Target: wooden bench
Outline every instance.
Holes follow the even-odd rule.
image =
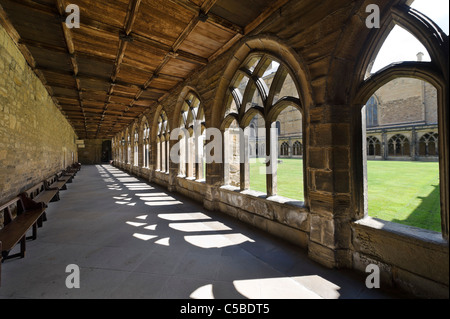
[[[52,177],[40,183],[25,191],[24,194],[29,198],[33,200],[38,203],[41,202],[48,206],[49,202],[54,202],[60,200],[59,195],[59,189],[55,187],[53,188],[48,186],[55,181],[55,177]],[[42,218],[38,223],[38,227],[42,227],[42,222],[47,221],[47,217],[45,211]]]
[[[51,188],[56,188],[60,190],[67,190],[67,183],[71,183],[72,181],[73,176],[72,174],[68,174],[64,171],[57,173],[54,180],[49,186]]]
[[[2,256],[0,253],[0,288],[1,286],[1,268],[2,260]],[[2,251],[2,243],[0,240],[0,251]]]
[[[38,203],[29,198],[24,194],[21,195],[0,206],[0,212],[3,212],[4,220],[4,224],[2,229],[0,229],[0,241],[2,244],[1,253],[3,260],[18,257],[24,258],[26,249],[26,239],[37,239],[37,226],[38,222],[41,222],[42,217],[47,207],[47,205],[42,202]],[[20,253],[9,255],[10,251],[20,242]],[[32,236],[26,237],[27,233],[32,227]]]

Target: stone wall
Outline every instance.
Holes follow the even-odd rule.
[[[433,123],[437,123],[437,96],[436,89],[431,85],[421,80],[410,78],[399,78],[388,83],[375,92],[378,102],[378,125],[393,125],[401,123],[424,122],[428,124]]]
[[[0,24],[0,178],[0,202],[4,202],[14,197],[22,191],[70,165],[77,160],[77,148],[75,144],[77,137],[72,127],[56,106],[43,85],[28,65],[20,51]]]

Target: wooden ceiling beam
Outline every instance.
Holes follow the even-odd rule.
[[[14,5],[19,5],[23,6],[27,8],[27,10],[31,10],[39,12],[43,14],[50,15],[56,18],[60,15],[59,11],[53,6],[48,5],[36,2],[37,1],[27,0],[17,0],[11,1],[13,0],[7,0],[11,3],[14,3]]]
[[[169,91],[149,87],[149,85],[145,85],[141,87],[137,85],[130,84],[130,83],[117,80],[115,82],[111,82],[110,78],[104,77],[95,76],[82,73],[77,73],[77,79],[83,80],[102,81],[111,85],[119,85],[127,88],[139,90],[145,90],[149,89],[157,93],[166,93]],[[50,72],[66,76],[74,76],[73,72],[67,71],[63,71],[59,69],[44,67],[37,65],[36,70],[43,72]],[[165,79],[178,82],[185,80],[179,77],[160,73],[157,78]],[[56,87],[77,89],[76,87],[72,87],[57,83],[52,82],[50,85]],[[82,86],[81,91],[83,92],[92,90],[85,90]]]
[[[178,52],[177,52],[183,43],[195,28],[202,20],[202,14],[204,18],[208,13],[217,0],[207,0],[201,8],[196,9],[195,13],[197,14],[190,22],[176,40],[162,62],[156,69],[153,74],[145,83],[143,88],[136,95],[134,102],[142,95],[142,91],[148,88],[153,80],[159,77],[159,73],[168,62],[172,58],[176,58],[180,56]],[[192,6],[187,2],[183,0],[170,0],[182,5],[186,8],[192,8]],[[120,118],[122,118],[129,109],[130,108],[126,108]],[[184,53],[184,58],[188,57]],[[130,105],[132,108],[133,102]]]
[[[64,18],[66,15],[66,4],[64,0],[56,0],[56,7],[58,12],[62,18],[61,21],[61,26],[64,36],[65,41],[67,46],[67,51],[69,55],[69,58],[71,62],[73,70],[73,76],[75,77],[75,81],[77,86],[78,95],[78,99],[81,111],[85,117],[85,124],[87,119],[83,105],[83,101],[81,91],[81,83],[77,77],[79,69],[76,57],[74,54],[75,52],[75,48],[72,37],[71,32],[66,23]],[[87,135],[87,127],[85,125],[86,131]]]
[[[142,43],[150,47],[155,49],[154,53],[159,55],[159,51],[163,51],[166,53],[172,51],[172,47],[152,39],[144,36],[140,34],[134,33],[133,34],[132,29],[128,35],[127,39],[131,40],[134,42]],[[121,33],[125,35],[124,31],[118,28],[107,25],[97,21],[91,20],[84,18],[80,25],[81,28],[87,28],[92,29],[98,31],[110,33],[120,35]],[[209,62],[204,58],[178,49],[177,53],[178,55],[173,56],[173,58],[196,64],[206,65]],[[111,62],[113,60],[98,56],[93,56],[105,61]],[[92,56],[85,53],[77,52],[77,56],[78,55]],[[30,45],[33,45],[33,40],[30,40]]]
[[[35,39],[31,39],[21,38],[20,40],[20,44],[36,48],[43,49],[57,53],[62,53],[66,54],[68,50],[67,47],[54,46],[54,45],[49,44],[41,42]]]
[[[120,70],[130,37],[139,9],[142,0],[130,0],[125,19],[124,24],[124,28],[119,33],[120,43],[116,61],[115,62],[113,72],[111,76],[111,82],[115,83]],[[96,134],[96,137],[98,137],[104,118],[110,102],[110,97],[114,91],[114,86],[112,83],[103,109],[102,116],[99,122]]]
[[[229,21],[211,12],[210,11],[215,4],[219,0],[207,0],[201,5],[203,6],[198,6],[191,2],[187,0],[169,0],[172,2],[179,5],[193,13],[197,15],[197,18],[201,19],[204,22],[208,22],[220,28],[225,30],[243,34],[245,30],[240,26]]]

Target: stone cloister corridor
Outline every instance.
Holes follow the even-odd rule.
[[[3,277],[0,298],[92,298],[101,299],[105,298],[208,299],[278,299],[397,298],[403,296],[366,288],[364,276],[356,275],[344,270],[330,270],[312,261],[295,247],[237,221],[220,214],[209,212],[196,203],[182,196],[169,193],[162,188],[145,182],[109,165],[83,166],[66,191],[61,192],[61,201],[49,204],[48,220],[38,232],[38,240],[29,243],[26,258],[19,260],[8,260],[3,265]],[[80,266],[80,289],[68,289],[65,283],[67,275],[66,268],[70,263]]]
[[[360,299],[449,299],[450,174],[449,131],[450,122],[449,81],[448,1],[439,0],[0,0],[0,299],[156,299]]]

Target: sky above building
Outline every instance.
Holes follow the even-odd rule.
[[[373,73],[394,62],[409,61],[417,61],[417,53],[421,52],[424,53],[422,61],[430,61],[430,57],[424,46],[413,36],[409,32],[398,26],[395,26],[381,48],[371,71]],[[448,0],[415,0],[411,6],[413,8],[423,13],[431,19],[448,35],[449,33],[449,4]]]

